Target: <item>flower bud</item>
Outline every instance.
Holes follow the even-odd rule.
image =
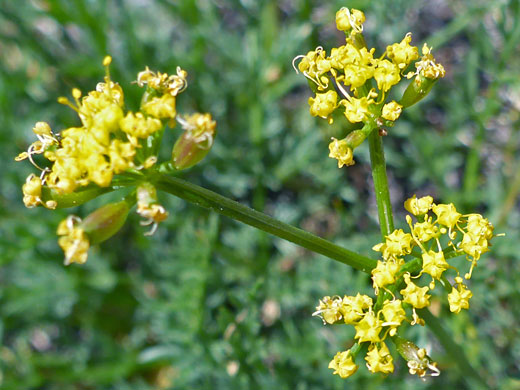
[[[86,217],[83,221],[78,217],[71,215],[60,223],[57,230],[59,236],[58,243],[65,253],[65,265],[76,263],[82,264],[86,262],[88,257],[88,251],[91,244],[99,243],[106,240],[119,231],[126,219],[129,209],[127,202],[122,201],[103,206]]]
[[[177,119],[185,131],[177,141],[174,146],[172,152],[172,160],[175,168],[180,170],[189,168],[201,161],[207,154],[211,148],[213,143],[215,133],[216,123],[212,119],[210,114],[203,114],[197,113],[186,117]]]
[[[347,144],[351,149],[355,149],[356,148],[362,143],[363,143],[367,136],[365,132],[361,130],[354,130],[346,136],[345,140]]]
[[[425,77],[421,75],[417,75],[413,81],[409,84],[404,93],[399,103],[404,108],[410,107],[421,100],[428,95],[431,90],[437,79],[433,79]]]
[[[420,348],[410,341],[398,336],[394,336],[392,339],[396,346],[398,352],[407,362],[410,374],[416,374],[421,377],[428,376],[438,376],[441,372],[437,367],[437,363],[433,362],[431,358],[426,354],[426,350],[424,348]]]
[[[88,235],[90,243],[93,244],[99,243],[104,241],[111,237],[120,230],[126,220],[129,210],[129,204],[125,201],[121,201],[116,203],[111,203],[103,206],[87,216],[78,226]]]

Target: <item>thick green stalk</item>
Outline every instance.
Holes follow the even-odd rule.
[[[471,389],[489,389],[490,387],[475,368],[470,364],[462,347],[455,342],[447,330],[443,327],[438,319],[427,309],[420,309],[418,312],[428,326],[428,328],[432,331],[448,354],[451,356],[461,372],[464,380]]]
[[[377,129],[374,129],[369,136],[369,143],[372,174],[373,178],[381,233],[384,242],[386,236],[392,233],[394,229],[393,217],[386,171],[386,166],[382,141],[382,137],[378,133]]]
[[[267,215],[250,208],[216,193],[178,178],[174,178],[166,175],[156,174],[151,180],[157,188],[195,204],[244,223],[294,243],[312,251],[318,253],[367,273],[371,272],[376,265],[376,261],[353,252],[303,230],[277,220]]]

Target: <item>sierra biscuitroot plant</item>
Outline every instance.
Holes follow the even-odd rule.
[[[134,112],[125,109],[123,88],[111,79],[109,69],[112,60],[109,55],[102,61],[106,73],[103,81],[85,96],[76,88],[72,90],[72,100],[62,96],[57,101],[71,108],[79,115],[79,124],[56,133],[46,122],[37,122],[33,129],[37,139],[27,150],[16,157],[17,161],[28,159],[41,173],[29,175],[23,187],[23,201],[27,207],[66,208],[83,204],[103,194],[114,191],[121,192],[121,201],[106,204],[84,218],[72,215],[60,223],[57,229],[58,242],[65,254],[65,265],[87,262],[89,246],[105,241],[120,230],[133,206],[150,228],[145,234],[154,234],[159,223],[168,217],[168,213],[158,200],[157,190],[169,193],[302,246],[371,275],[374,295],[332,295],[321,298],[314,314],[320,317],[324,324],[345,324],[354,326],[355,335],[350,349],[338,352],[328,364],[334,373],[344,379],[356,373],[362,355],[370,372],[387,374],[394,371],[394,361],[389,344],[404,358],[410,373],[422,377],[439,375],[440,370],[425,350],[406,338],[407,326],[428,325],[449,352],[458,355],[453,358],[469,379],[485,387],[485,382],[464,357],[463,349],[456,345],[428,309],[433,293],[445,296],[450,311],[456,314],[468,308],[472,294],[468,284],[482,254],[488,251],[494,236],[493,225],[478,213],[460,214],[453,204],[436,203],[431,196],[411,197],[405,202],[407,230],[394,229],[382,140],[404,110],[424,98],[438,79],[446,75],[443,66],[437,63],[426,43],[420,50],[412,44],[412,33],[406,34],[401,42],[387,46],[382,55],[367,47],[362,33],[365,16],[360,10],[343,8],[336,13],[336,27],[346,35],[345,44],[331,49],[329,54],[321,47],[295,58],[292,65],[307,78],[314,95],[309,98],[310,113],[332,123],[335,117],[355,125],[342,139],[331,138],[328,156],[337,160],[339,168],[354,164],[354,150],[368,139],[382,241],[372,248],[379,256],[378,260],[368,258],[258,212],[215,193],[175,177],[175,172],[189,168],[201,161],[212,147],[216,133],[216,123],[208,113],[178,114],[175,100],[188,87],[187,72],[179,68],[171,75],[146,69],[137,75],[136,84],[144,89],[139,110]],[[172,148],[171,159],[160,161],[159,151],[166,127],[181,132]],[[409,83],[398,100],[393,100],[392,88],[402,82]],[[469,261],[464,269],[457,269],[449,260],[463,255]]]

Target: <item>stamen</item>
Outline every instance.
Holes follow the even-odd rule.
[[[465,274],[465,279],[468,280],[471,278],[474,267],[477,265],[477,261],[475,260],[473,260],[470,268],[469,272]]]
[[[428,362],[427,367],[433,372],[426,375],[429,376],[435,377],[440,375],[440,371],[435,364],[432,364]]]
[[[347,91],[341,86],[340,82],[337,82],[336,85],[337,87],[346,99],[347,98],[350,102],[351,97]]]
[[[38,164],[36,164],[32,157],[33,151],[33,144],[29,147],[28,152],[28,156],[27,156],[32,165],[38,169],[42,171],[44,171],[43,167],[42,169]]]
[[[152,226],[151,230],[145,233],[144,232],[144,236],[152,236],[156,231],[158,227],[158,223],[156,222],[154,222]]]
[[[79,112],[78,108],[71,103],[68,98],[64,97],[59,97],[57,100],[59,104],[62,104],[67,106],[71,108],[79,114]]]
[[[299,74],[299,71],[295,65],[295,61],[301,58],[305,58],[305,55],[299,55],[295,57],[294,57],[292,61],[292,66],[296,73]]]
[[[109,67],[112,61],[112,57],[107,55],[103,60],[103,66],[105,67],[106,77],[105,75],[105,80],[107,83],[108,84],[110,80],[110,74]],[[107,87],[110,88],[109,84]]]
[[[304,74],[303,75],[308,79],[313,82],[320,87],[321,87],[320,83],[314,79],[309,75],[307,71],[306,71],[302,73]]]

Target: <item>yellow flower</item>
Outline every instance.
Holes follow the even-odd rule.
[[[443,251],[435,252],[431,250],[422,254],[423,264],[423,272],[424,272],[432,276],[433,279],[439,280],[443,272],[449,268],[449,266],[445,259]]]
[[[175,144],[172,151],[172,160],[176,169],[187,169],[201,161],[208,153],[211,149],[216,131],[216,123],[208,113],[203,114],[199,113],[177,118],[177,120],[185,131],[178,139]]]
[[[162,124],[160,120],[152,117],[146,117],[140,112],[135,113],[129,112],[119,123],[121,130],[131,136],[139,138],[145,138],[162,128]]]
[[[26,183],[22,187],[23,195],[23,201],[26,207],[31,208],[35,207],[42,204],[41,195],[42,182],[40,178],[33,174],[31,174],[26,178]]]
[[[188,73],[179,67],[176,70],[177,75],[169,75],[165,73],[158,72],[156,73],[152,71],[147,67],[137,75],[137,82],[138,86],[142,87],[147,84],[150,88],[154,89],[163,94],[169,94],[172,96],[176,96],[187,88],[188,84],[187,79]]]
[[[32,129],[38,139],[30,145],[27,151],[19,154],[15,159],[15,161],[22,161],[28,158],[36,167],[36,165],[32,159],[32,154],[40,154],[45,152],[50,146],[57,145],[58,141],[52,132],[50,126],[45,122],[37,122]]]
[[[336,26],[339,31],[349,31],[351,30],[355,33],[359,33],[363,31],[363,26],[362,26],[365,21],[365,16],[363,12],[356,9],[351,9],[349,12],[349,8],[343,7],[336,13]]]
[[[378,260],[376,268],[373,269],[371,273],[372,275],[373,286],[375,290],[376,294],[378,294],[378,290],[383,287],[387,285],[391,284],[395,282],[395,275],[399,269],[399,265],[392,261],[383,262]]]
[[[336,79],[338,82],[343,81],[346,86],[350,86],[352,88],[357,88],[363,86],[367,80],[373,76],[374,70],[372,67],[354,64],[348,64],[344,69],[344,76],[341,76]]]
[[[345,106],[345,110],[344,114],[348,120],[352,123],[356,123],[364,121],[369,115],[369,105],[373,104],[374,100],[366,97],[358,98],[351,97],[348,99],[342,100],[343,105]]]
[[[332,67],[331,72],[336,79],[337,84],[338,83],[342,82],[343,84],[352,88],[357,88],[365,84],[366,80],[372,78],[374,73],[374,64],[373,54],[375,50],[374,48],[369,51],[365,48],[358,49],[353,45],[347,42],[347,44],[331,50],[330,62]]]
[[[367,295],[364,295],[359,293],[354,297],[349,297],[352,305],[357,311],[361,312],[365,310],[367,310],[372,307],[373,303],[373,302],[372,298]]]
[[[483,237],[474,235],[470,233],[464,233],[463,238],[460,244],[460,248],[467,254],[473,258],[473,259],[478,260],[483,253],[489,251],[488,246],[489,244],[487,239]]]
[[[344,296],[340,309],[343,316],[343,319],[346,324],[354,324],[358,322],[363,316],[365,311],[371,308],[373,304],[372,299],[366,295],[362,295],[358,293],[355,297],[351,296]]]
[[[132,143],[128,142],[124,142],[115,138],[111,143],[108,149],[108,153],[110,160],[110,166],[112,171],[117,174],[121,173],[134,166],[133,160],[135,153],[135,147]]]
[[[300,55],[294,58],[293,63],[294,68],[294,62],[299,59],[301,60],[298,66],[298,70],[302,72],[308,79],[317,85],[318,90],[324,91],[328,88],[329,82],[329,78],[325,75],[331,68],[331,62],[326,56],[326,51],[321,47],[317,47],[314,51],[310,51],[305,55]]]
[[[105,158],[102,154],[93,154],[84,159],[84,167],[88,173],[89,179],[101,187],[105,187],[109,185],[111,181],[113,176],[113,172],[110,164]]]
[[[378,89],[383,92],[388,91],[391,87],[399,82],[401,78],[400,74],[400,70],[398,66],[391,62],[387,60],[378,60],[376,68],[374,72],[374,77],[377,83]]]
[[[445,76],[445,71],[442,65],[437,63],[435,59],[431,53],[431,48],[428,47],[426,43],[423,45],[422,52],[423,56],[421,58],[415,65],[417,69],[416,73],[428,78],[432,79],[436,79],[441,78]],[[410,79],[409,75],[406,76]]]
[[[68,265],[72,263],[77,263],[82,264],[87,261],[88,251],[90,244],[87,236],[82,228],[78,227],[78,225],[81,221],[78,217],[70,216],[60,223],[57,230],[57,234],[61,236],[58,241],[58,243],[65,253],[65,265]]]
[[[324,296],[319,302],[319,304],[316,308],[316,312],[312,315],[319,315],[323,319],[324,323],[333,324],[341,320],[342,318],[342,311],[341,311],[343,303],[341,297],[336,297],[332,298],[328,296]]]
[[[458,213],[453,203],[448,204],[440,204],[432,206],[432,210],[437,216],[437,222],[447,227],[452,228],[457,224],[462,215]]]
[[[394,371],[393,359],[385,343],[381,341],[379,350],[376,344],[371,344],[369,347],[368,352],[365,358],[367,362],[367,366],[369,370],[373,373],[379,372],[384,373],[389,373]]]
[[[142,183],[137,189],[137,213],[146,220],[141,222],[142,226],[152,225],[152,229],[144,235],[153,235],[157,229],[158,223],[163,221],[168,217],[168,213],[164,208],[164,207],[157,203],[157,196],[155,187],[148,183]]]
[[[455,280],[457,284],[457,288],[453,287],[452,292],[448,294],[448,299],[450,307],[450,311],[455,313],[459,313],[463,309],[469,309],[469,300],[472,296],[472,292],[462,283],[462,278],[458,276]]]
[[[357,371],[358,367],[353,360],[349,350],[342,352],[338,352],[334,357],[329,364],[328,368],[332,369],[334,370],[333,374],[337,374],[344,379],[349,377]]]
[[[413,197],[408,199],[405,203],[404,206],[406,210],[415,216],[423,215],[427,213],[431,208],[433,203],[433,199],[431,196],[427,196],[417,199],[415,194]]]
[[[414,307],[419,309],[429,306],[429,301],[430,295],[426,294],[430,289],[426,286],[421,288],[411,281],[409,274],[405,274],[404,279],[407,286],[406,288],[401,290],[400,292],[403,297],[403,302],[408,303]]]
[[[376,245],[371,249],[378,251],[382,253],[385,260],[387,260],[391,258],[395,259],[403,256],[407,254],[411,253],[413,242],[413,238],[410,233],[406,233],[401,229],[396,229],[389,235],[385,237],[385,242]]]
[[[175,97],[170,94],[165,94],[160,97],[154,97],[149,101],[143,104],[142,109],[145,113],[159,119],[171,119],[175,118],[176,114],[176,102]]]
[[[308,102],[310,106],[310,112],[312,116],[319,116],[323,118],[327,118],[335,109],[337,106],[337,100],[338,96],[336,92],[332,90],[330,90],[324,93],[317,93],[315,98],[310,97]]]
[[[440,233],[439,232],[439,227],[432,223],[432,217],[426,217],[424,222],[418,222],[413,225],[413,233],[418,240],[422,242],[426,242],[433,238],[438,237]]]
[[[379,342],[380,338],[379,334],[382,329],[381,323],[378,317],[372,311],[368,311],[364,316],[358,323],[354,325],[356,332],[355,338],[360,340],[358,342],[363,342],[367,341],[372,342]]]
[[[391,45],[387,46],[386,52],[389,59],[394,63],[402,70],[406,68],[411,62],[417,60],[419,56],[418,52],[418,48],[410,45],[412,38],[411,33],[407,33],[403,39],[400,43],[395,43]]]
[[[391,102],[384,105],[382,109],[382,117],[387,120],[394,121],[398,119],[402,111],[402,106],[396,102],[395,101],[391,101]]]
[[[469,214],[467,220],[467,224],[466,229],[468,233],[475,237],[480,237],[489,240],[493,237],[493,233],[494,227],[487,219],[482,217],[482,215],[478,214]]]
[[[390,336],[394,336],[397,330],[400,325],[406,318],[406,314],[403,308],[400,300],[396,299],[390,301],[386,300],[381,311],[384,317],[385,321],[381,326],[390,326],[391,328],[390,333],[389,331]]]
[[[333,141],[329,144],[329,157],[334,158],[338,160],[338,167],[340,168],[344,166],[344,165],[349,166],[355,164],[353,157],[353,151],[348,145],[345,139],[339,140],[332,138]]]
[[[415,374],[420,377],[429,376],[437,376],[441,373],[437,367],[437,363],[433,362],[426,352],[425,348],[419,348],[410,341],[401,339],[400,337],[396,337],[396,346],[399,352],[407,361],[407,365],[409,369],[409,373],[413,375]]]

